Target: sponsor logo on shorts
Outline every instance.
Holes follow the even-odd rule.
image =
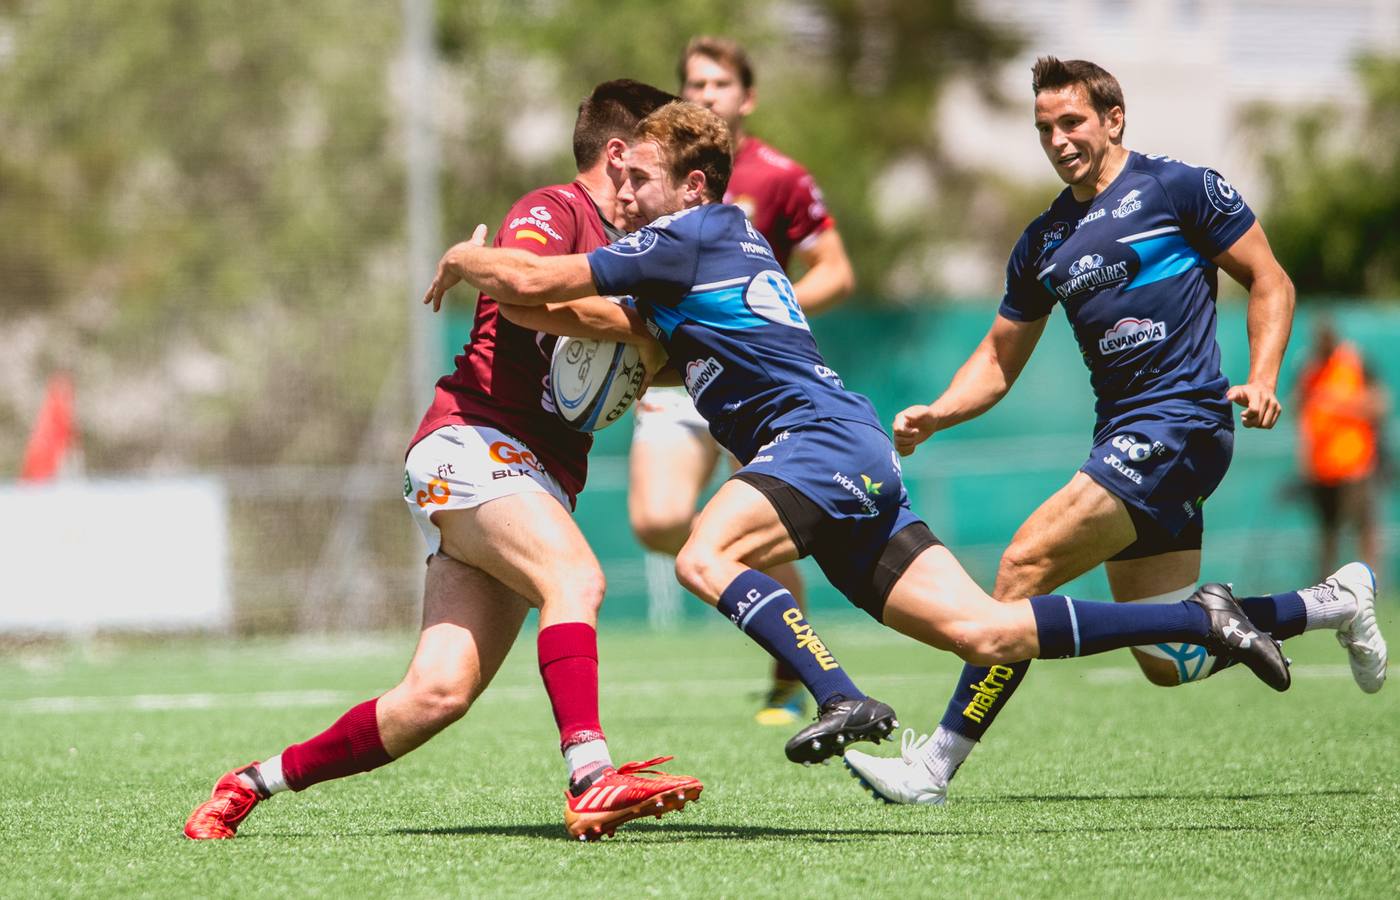
[[[968,686],[975,692],[971,700],[962,712],[963,716],[977,723],[981,723],[989,711],[994,707],[1007,684],[1016,675],[1012,668],[1002,665],[993,665],[982,681]]]
[[[404,474],[403,495],[405,499],[413,495],[413,490],[411,476],[409,472],[406,469]]]
[[[867,494],[874,496],[879,495],[883,482],[873,482],[871,478],[862,472],[861,477]]]
[[[749,463],[751,465],[771,462],[774,460],[774,456],[770,455],[759,455],[751,459]]]
[[[704,392],[725,369],[714,356],[703,360],[693,360],[687,364],[684,376],[684,384],[693,401],[697,401]]]
[[[1111,445],[1121,453],[1125,455],[1130,462],[1139,463],[1145,461],[1154,455],[1163,455],[1166,451],[1165,445],[1158,441],[1147,442],[1130,433],[1116,435],[1111,441]]]
[[[447,503],[451,496],[451,491],[449,485],[441,479],[435,478],[429,481],[426,490],[419,490],[414,498],[419,508],[426,508],[427,504],[442,505]]]
[[[1141,201],[1137,199],[1140,195],[1140,191],[1135,189],[1124,196],[1120,201],[1118,207],[1112,211],[1112,216],[1117,219],[1124,218],[1141,209],[1142,205]]]
[[[776,435],[773,439],[759,447],[757,452],[762,452],[788,440],[791,433],[785,430]]]
[[[1167,336],[1168,331],[1165,323],[1152,320],[1126,317],[1117,321],[1103,336],[1099,341],[1100,352],[1105,356],[1112,355],[1150,343],[1160,342]]]
[[[791,608],[783,612],[783,619],[795,635],[797,649],[807,649],[825,672],[839,667],[832,654],[817,636],[811,626],[804,619],[801,609]]]
[[[1143,484],[1143,478],[1140,472],[1124,463],[1119,457],[1111,453],[1103,458],[1103,462],[1137,485]]]
[[[876,490],[869,492],[848,476],[838,471],[833,473],[832,479],[845,490],[856,498],[868,516],[878,516],[878,506],[872,498],[872,493],[878,494],[878,489],[883,483],[877,483],[873,485]],[[868,477],[863,474],[861,476],[868,488],[872,483]]]
[[[523,464],[538,472],[544,473],[544,468],[532,451],[523,450],[507,441],[496,441],[490,445],[488,452],[491,459],[496,462],[505,465]]]

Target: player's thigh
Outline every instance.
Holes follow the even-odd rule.
[[[1019,528],[1001,559],[994,594],[1000,599],[1015,600],[1048,592],[1095,567],[1132,543],[1136,535],[1134,523],[1123,501],[1082,472],[1076,472],[1071,480],[1037,508]]]
[[[719,449],[708,430],[671,408],[689,397],[663,394],[653,398],[651,391],[640,402],[629,458],[629,514],[634,528],[669,527],[688,523],[693,518],[699,496],[712,475],[719,456]]]
[[[485,689],[501,666],[518,634],[530,606],[525,599],[483,571],[440,554],[430,557],[426,574],[420,639],[405,680],[411,687],[449,693],[471,702]]]
[[[684,585],[709,602],[714,603],[723,589],[744,568],[764,570],[798,558],[798,551],[793,539],[774,506],[762,492],[744,481],[733,479],[727,481],[701,511],[693,527],[689,538],[677,558],[677,573]]]
[[[601,567],[574,520],[562,504],[549,494],[532,492],[499,497],[474,508],[438,511],[432,518],[440,532],[444,552],[459,561],[481,569],[539,608],[564,599],[602,598],[603,578]]]
[[[889,591],[884,608],[883,623],[899,632],[929,645],[964,655],[974,643],[981,649],[997,649],[984,644],[1001,645],[1015,641],[1026,629],[1025,618],[1030,615],[1028,604],[998,603],[975,582],[947,547],[940,544],[924,549]]]

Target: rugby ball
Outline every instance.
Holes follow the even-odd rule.
[[[582,432],[594,432],[614,423],[626,412],[641,391],[645,373],[639,349],[631,344],[574,337],[560,337],[555,344],[550,366],[550,389],[556,412],[566,425]]]

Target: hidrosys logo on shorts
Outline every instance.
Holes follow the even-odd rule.
[[[1168,333],[1165,323],[1151,320],[1126,317],[1119,320],[1109,329],[1099,341],[1100,352],[1105,356],[1116,354],[1149,343],[1162,341]]]
[[[684,376],[684,384],[693,401],[698,401],[701,395],[725,369],[714,356],[703,360],[693,360],[687,364]]]
[[[858,483],[845,474],[838,471],[833,473],[833,481],[855,497],[868,516],[878,516],[878,507],[869,493]],[[883,482],[873,483],[866,475],[862,474],[862,480],[874,489],[870,493],[878,493],[878,488],[882,486]]]

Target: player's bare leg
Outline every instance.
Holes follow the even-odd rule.
[[[628,505],[631,528],[638,539],[650,552],[675,557],[689,536],[701,493],[712,477],[722,451],[704,427],[669,420],[672,414],[664,405],[674,398],[653,396],[654,407],[649,409],[647,396],[639,401],[638,421],[630,452]],[[794,724],[802,718],[804,691],[796,672],[779,660],[773,660],[772,682],[763,706],[754,717],[759,724],[780,726]],[[799,610],[806,611],[805,584],[795,563],[780,563],[764,571],[790,591]],[[731,468],[736,465],[732,457],[727,457]]]
[[[472,508],[438,511],[433,518],[441,533],[444,552],[485,570],[540,610],[538,645],[540,669],[555,717],[570,782],[566,795],[565,821],[571,835],[586,840],[609,836],[618,825],[642,815],[661,815],[699,797],[702,786],[697,779],[654,772],[645,767],[659,761],[614,767],[599,719],[596,620],[606,586],[601,567],[569,513],[560,502],[548,494],[528,492],[501,497]]]
[[[725,483],[702,511],[676,561],[677,575],[683,586],[719,610],[775,658],[787,663],[814,697],[820,712],[816,723],[795,735],[785,747],[788,758],[799,763],[819,762],[842,751],[849,741],[881,739],[897,726],[893,709],[860,691],[810,625],[788,590],[764,572],[776,565],[796,560],[798,553],[795,543],[767,497],[752,485],[733,479]]]
[[[429,559],[426,575],[420,640],[404,680],[377,700],[355,707],[323,734],[290,748],[260,764],[256,762],[223,775],[209,799],[190,814],[184,833],[194,839],[231,838],[256,803],[286,789],[300,790],[324,780],[365,771],[406,754],[464,715],[497,672],[514,641],[528,608],[522,598],[483,572],[437,554]]]

